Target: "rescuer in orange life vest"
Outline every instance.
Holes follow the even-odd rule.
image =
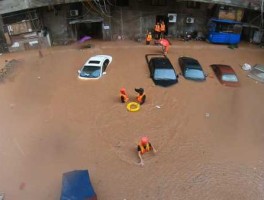
[[[135,88],[135,90],[138,94],[137,98],[137,102],[141,105],[145,103],[146,97],[145,92],[144,94],[144,89],[142,88],[137,88],[139,89]]]
[[[152,40],[152,36],[151,32],[148,32],[146,39],[146,45],[149,45]]]
[[[160,25],[160,29],[161,35],[160,33],[160,38],[165,38],[166,25],[165,24],[163,20],[162,23]]]
[[[155,34],[155,38],[156,40],[160,39],[160,35],[161,31],[160,28],[160,24],[161,23],[157,22],[154,28]]]
[[[120,99],[122,103],[124,103],[128,102],[129,98],[126,92],[125,88],[121,88],[120,91]]]
[[[138,155],[140,159],[140,163],[139,163],[142,167],[144,164],[144,160],[143,162],[142,156],[143,154],[152,150],[153,150],[154,153],[158,152],[157,151],[154,147],[149,141],[148,137],[144,136],[145,137],[142,137],[138,144],[137,151],[138,151]]]

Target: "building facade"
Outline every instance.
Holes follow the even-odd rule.
[[[227,1],[216,0],[212,1],[194,1],[150,0],[44,0],[2,0],[0,3],[0,52],[4,52],[21,50],[66,44],[79,40],[84,36],[88,36],[102,40],[128,39],[140,41],[145,38],[146,33],[153,30],[156,22],[160,21],[164,21],[166,25],[166,36],[174,38],[182,36],[187,32],[194,33],[206,34],[208,20],[213,17],[230,19],[247,22],[248,27],[261,27],[263,5],[258,1],[235,0]],[[250,31],[244,35],[250,36]]]

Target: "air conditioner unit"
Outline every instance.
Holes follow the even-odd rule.
[[[168,13],[169,24],[170,23],[176,23],[177,19],[177,14],[175,13]]]
[[[78,16],[79,14],[78,10],[70,10],[70,16]]]
[[[187,17],[186,19],[186,23],[194,23],[194,18],[192,17]]]

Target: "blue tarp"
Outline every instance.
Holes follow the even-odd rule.
[[[63,174],[62,187],[61,197],[60,200],[96,200],[96,195],[91,184],[88,170],[77,170],[69,172]]]
[[[211,18],[210,20],[215,22],[219,22],[233,24],[242,24],[242,22],[232,20],[226,19]]]
[[[225,19],[221,19],[213,18],[211,19],[210,19],[208,24],[209,26],[208,34],[207,38],[209,42],[213,43],[226,44],[237,44],[240,42],[241,36],[242,27],[242,23],[237,21]]]

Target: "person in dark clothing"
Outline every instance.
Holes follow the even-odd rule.
[[[145,96],[144,89],[142,88],[135,88],[135,90],[138,94],[137,98],[137,102],[141,105],[145,103],[146,99],[146,94]]]

